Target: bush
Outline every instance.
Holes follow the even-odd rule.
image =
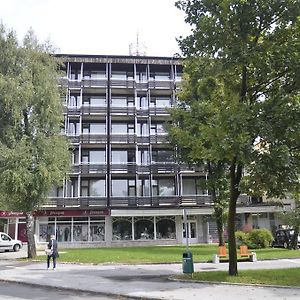
[[[241,231],[237,231],[236,234],[237,245],[240,246],[241,244],[249,246],[247,247],[251,249],[257,248],[256,249],[269,247],[272,241],[273,241],[273,237],[270,231],[266,229],[255,229],[247,233]]]
[[[248,245],[248,234],[242,231],[237,231],[235,234],[236,238],[236,242],[238,247],[241,245]]]
[[[250,243],[252,243],[255,248],[268,248],[273,240],[273,238],[272,234],[269,230],[265,229],[255,229],[250,232],[249,233],[249,239]]]

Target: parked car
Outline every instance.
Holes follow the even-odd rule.
[[[3,232],[0,232],[0,251],[8,251],[12,250],[16,252],[20,250],[21,249],[23,245],[21,241],[19,240],[12,239],[10,236]]]
[[[287,249],[291,247],[292,237],[293,239],[294,234],[294,230],[292,229],[278,229],[276,231],[274,239],[272,243],[272,247],[282,247]],[[300,237],[298,234],[298,249],[300,246]]]

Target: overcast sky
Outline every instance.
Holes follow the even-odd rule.
[[[184,21],[184,13],[174,6],[175,0],[0,0],[0,19],[6,27],[15,30],[19,38],[23,38],[28,29],[32,28],[41,42],[49,39],[53,45],[60,49],[59,53],[118,55],[129,55],[129,45],[136,42],[138,33],[140,49],[143,50],[142,45],[146,46],[146,54],[150,56],[172,56],[179,51],[178,44],[175,39],[181,35],[186,36],[189,32],[189,27]]]

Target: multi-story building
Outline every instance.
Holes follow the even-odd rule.
[[[210,242],[217,238],[216,226],[212,218],[213,204],[207,191],[202,189],[200,182],[206,180],[206,174],[200,170],[176,163],[174,151],[168,142],[164,126],[169,120],[168,108],[172,107],[176,101],[176,94],[180,87],[183,68],[182,63],[179,59],[162,57],[79,55],[64,55],[66,73],[60,82],[64,91],[65,115],[64,132],[72,142],[72,172],[62,187],[53,189],[48,201],[40,212],[36,212],[36,233],[38,242],[45,242],[50,234],[56,232],[58,240],[66,246],[95,245],[127,245],[144,243],[165,244],[186,243],[185,222],[187,226],[187,233],[190,243]],[[277,208],[258,199],[242,196],[239,199],[237,224],[240,229],[244,226],[274,228],[278,222],[274,214]],[[17,226],[13,225],[19,223],[19,232],[22,227],[22,218],[11,217],[9,228],[17,233]],[[186,223],[183,217],[184,210],[187,217]]]

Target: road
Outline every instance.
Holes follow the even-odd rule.
[[[48,300],[58,299],[69,300],[78,300],[82,299],[89,300],[111,300],[116,299],[120,300],[125,298],[113,298],[106,296],[97,295],[86,292],[77,292],[57,289],[49,288],[41,288],[28,285],[19,284],[3,282],[0,282],[0,300],[12,300],[29,299]]]

